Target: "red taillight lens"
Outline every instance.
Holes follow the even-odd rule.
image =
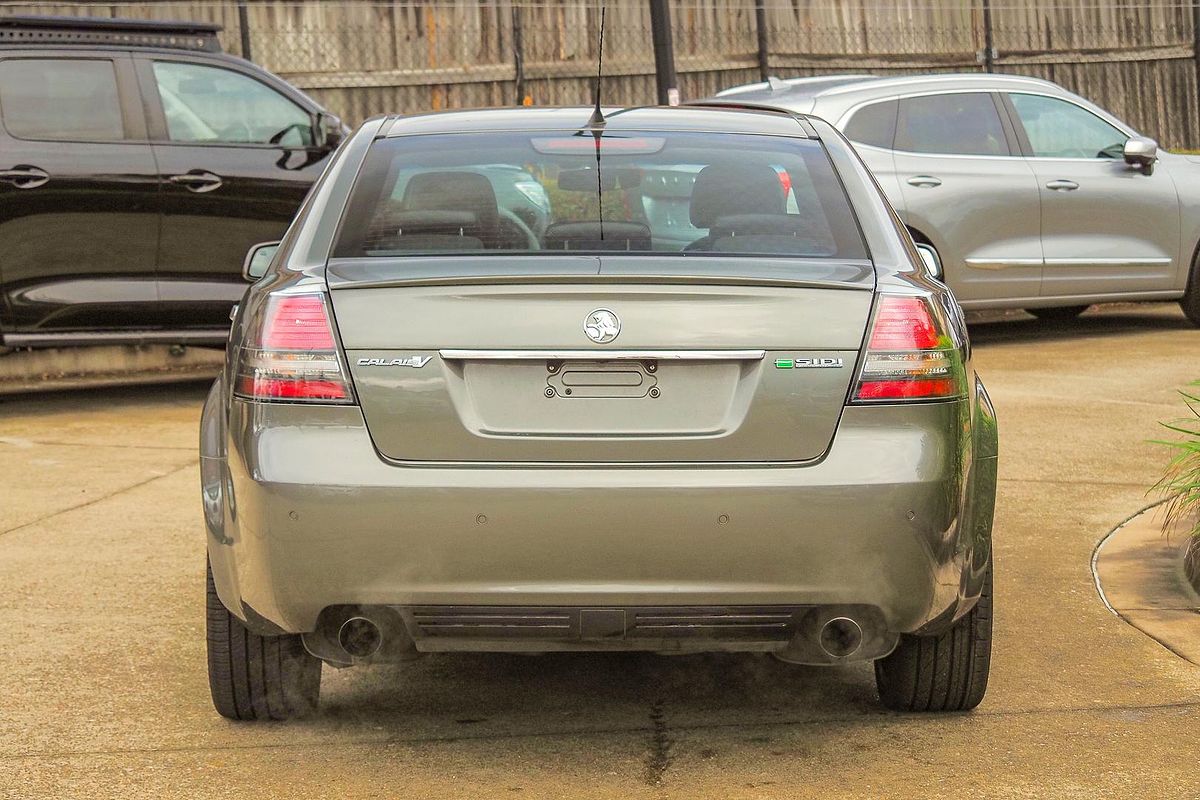
[[[776,167],[776,171],[785,199],[788,196],[792,189],[792,183],[790,173],[785,169]]]
[[[938,346],[940,337],[937,325],[925,301],[916,297],[883,296],[875,318],[869,345],[870,350],[898,350],[902,351],[932,349]]]
[[[965,392],[965,372],[960,348],[945,332],[927,299],[916,297],[880,295],[874,321],[853,399],[857,402],[869,402],[944,399],[962,396]]]
[[[322,295],[273,295],[268,301],[265,311],[260,346],[272,350],[334,350],[332,331]]]
[[[337,347],[325,296],[321,293],[277,294],[268,296],[240,352],[235,394],[248,399],[301,402],[350,403],[353,397]]]

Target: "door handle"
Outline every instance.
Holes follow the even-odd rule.
[[[1073,181],[1062,179],[1053,180],[1046,183],[1046,188],[1056,191],[1073,191],[1079,188],[1079,184]]]
[[[174,184],[181,185],[190,191],[200,193],[212,191],[220,187],[223,183],[222,177],[207,171],[193,171],[188,173],[170,176],[168,180]]]
[[[907,179],[907,183],[915,187],[926,188],[933,188],[941,185],[942,181],[936,177],[928,175],[916,175]]]
[[[7,170],[0,170],[0,182],[10,183],[17,189],[29,189],[41,186],[50,181],[50,174],[36,167],[19,165]]]

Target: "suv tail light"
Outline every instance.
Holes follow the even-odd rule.
[[[947,333],[945,325],[926,298],[895,295],[881,295],[878,301],[869,341],[853,397],[853,402],[888,402],[955,398],[965,395],[965,373],[960,347]]]
[[[269,294],[240,349],[235,387],[235,395],[254,400],[326,403],[353,403],[353,395],[337,346],[326,299],[323,293]]]

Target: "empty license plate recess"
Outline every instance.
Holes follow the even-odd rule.
[[[656,362],[622,360],[606,361],[565,361],[547,361],[547,387],[545,392],[548,397],[575,398],[657,398],[661,391],[658,383]]]

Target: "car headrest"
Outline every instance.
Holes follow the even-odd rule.
[[[782,215],[786,210],[786,198],[777,172],[773,167],[763,164],[714,164],[701,169],[696,178],[691,195],[690,220],[695,228],[711,228],[718,218],[742,214],[759,214]]]
[[[465,212],[474,215],[477,226],[466,234],[479,236],[487,243],[495,237],[499,222],[499,212],[495,192],[488,178],[478,173],[462,171],[437,171],[417,174],[410,179],[405,190],[403,206],[406,211],[438,211]]]
[[[547,250],[558,250],[647,251],[651,250],[651,232],[646,224],[634,222],[586,222],[562,222],[552,224],[546,228],[543,248]]]

